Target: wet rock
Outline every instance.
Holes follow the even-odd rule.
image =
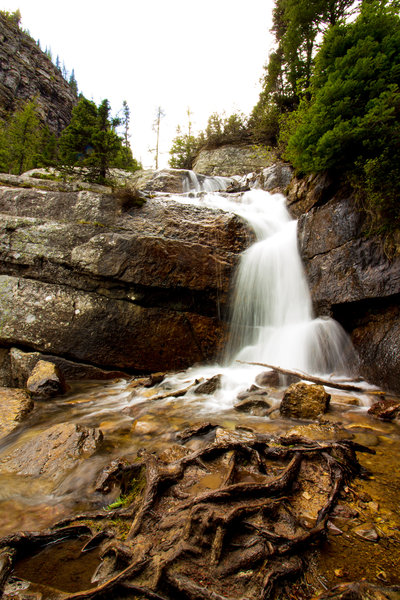
[[[121,371],[112,371],[101,369],[92,365],[72,361],[58,356],[45,354],[38,352],[24,352],[17,348],[11,348],[9,352],[10,356],[11,373],[11,377],[13,385],[19,387],[24,388],[30,374],[39,360],[48,361],[56,365],[64,375],[65,379],[76,380],[102,380],[122,378],[128,378],[127,374]]]
[[[289,439],[289,440],[295,437],[306,438],[312,440],[321,440],[319,441],[341,439],[345,438],[349,440],[350,434],[336,425],[329,423],[314,423],[307,425],[299,425],[289,430],[283,437]]]
[[[149,435],[157,433],[159,429],[158,425],[150,419],[146,419],[144,416],[143,418],[135,421],[132,426],[131,430],[134,434],[143,435]]]
[[[280,406],[280,412],[282,416],[286,417],[310,419],[315,419],[319,416],[327,411],[329,407],[330,396],[321,385],[310,385],[300,382],[292,385],[286,390]]]
[[[235,410],[240,412],[244,412],[256,416],[267,416],[269,413],[271,408],[271,404],[262,397],[258,396],[250,395],[247,398],[242,400],[234,405]],[[265,393],[265,399],[267,396]]]
[[[351,335],[353,343],[359,355],[361,375],[371,382],[396,392],[400,391],[400,379],[398,374],[400,369],[400,309],[398,299],[400,291],[400,255],[389,258],[383,248],[382,239],[378,236],[365,236],[365,215],[355,209],[356,204],[351,193],[346,188],[335,194],[333,188],[327,190],[306,214],[301,215],[298,224],[298,238],[300,251],[305,267],[314,305],[318,314],[334,316]]]
[[[31,397],[24,390],[0,387],[0,438],[6,435],[16,428],[33,409],[34,403]]]
[[[352,529],[353,533],[354,533],[359,537],[367,541],[373,542],[377,542],[379,540],[379,536],[374,526],[370,523],[364,523]]]
[[[331,395],[331,404],[336,404],[350,406],[360,406],[360,400],[356,397],[346,395],[338,394],[335,394]]]
[[[166,375],[166,373],[157,372],[159,373],[154,373],[150,374],[150,375],[147,382],[145,384],[144,382],[144,387],[152,387],[152,386],[160,384],[162,382]]]
[[[279,387],[280,383],[280,376],[278,372],[274,371],[266,371],[257,375],[255,379],[256,384],[260,386],[264,386]]]
[[[215,442],[229,443],[233,442],[234,443],[241,440],[245,441],[254,442],[257,438],[256,434],[246,430],[241,429],[237,431],[233,431],[218,427],[216,430],[216,435]]]
[[[213,425],[212,423],[207,422],[187,428],[181,432],[177,433],[177,438],[183,442],[187,441],[189,438],[196,436],[204,435],[216,429],[217,425]]]
[[[358,517],[360,513],[356,510],[346,505],[342,504],[337,504],[333,509],[331,515],[333,517],[335,517],[343,519],[353,519]]]
[[[9,350],[5,348],[0,348],[0,386],[8,387],[12,387],[13,384],[11,374],[11,366]],[[16,387],[25,387],[22,385],[16,385]]]
[[[221,376],[222,375],[218,374],[202,383],[197,387],[195,388],[195,392],[199,394],[205,394],[210,395],[216,392],[221,386]]]
[[[266,391],[258,386],[253,384],[251,387],[246,390],[242,391],[237,394],[237,399],[241,401],[246,399],[250,397],[250,396],[257,397],[255,396],[266,397],[268,395]]]
[[[293,168],[286,164],[277,162],[276,163],[264,169],[263,170],[259,179],[259,184],[262,189],[271,192],[284,194],[291,181],[293,176]]]
[[[343,531],[330,521],[327,522],[327,527],[329,534],[335,536],[344,534],[343,533]]]
[[[57,424],[26,441],[3,458],[0,462],[0,472],[12,472],[20,475],[31,476],[37,476],[41,475],[52,480],[59,480],[78,462],[93,455],[100,447],[103,437],[99,429],[71,424]]]
[[[167,464],[172,463],[183,458],[185,456],[191,451],[181,445],[177,444],[172,444],[170,446],[160,453],[159,458]]]
[[[184,368],[198,361],[210,360],[219,352],[225,337],[225,326],[217,314],[226,304],[232,272],[236,265],[239,253],[247,246],[251,238],[248,227],[241,219],[223,212],[195,206],[184,206],[170,199],[153,199],[140,208],[120,213],[111,194],[88,191],[66,192],[15,188],[0,186],[0,230],[2,285],[0,308],[4,321],[0,337],[1,345],[30,348],[48,355],[68,356],[73,362],[94,364],[106,368],[156,372]]]
[[[259,148],[252,145],[239,145],[227,144],[217,148],[201,150],[194,162],[193,169],[195,172],[213,176],[224,176],[245,175],[254,171],[259,171],[264,168],[270,166],[275,158],[264,148]]]
[[[47,361],[39,360],[35,366],[30,376],[27,381],[26,386],[34,399],[41,400],[46,400],[58,395],[65,393],[66,389],[65,379],[63,375],[56,365]]]
[[[101,365],[152,371],[181,369],[210,357],[224,338],[224,324],[215,319],[196,314],[156,308],[146,308],[133,303],[72,289],[68,287],[42,283],[37,281],[1,275],[0,280],[3,290],[0,300],[0,308],[6,316],[1,333],[2,338],[29,346],[38,347],[52,354],[69,353],[75,360],[88,361]]]
[[[400,416],[400,401],[395,399],[383,399],[373,404],[369,409],[367,413],[382,420],[390,421]]]

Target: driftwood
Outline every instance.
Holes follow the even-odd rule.
[[[364,388],[357,386],[353,384],[345,384],[338,382],[333,381],[329,379],[325,379],[300,372],[284,369],[280,367],[275,366],[257,362],[249,362],[237,360],[238,363],[256,366],[261,366],[272,370],[284,375],[297,377],[300,379],[312,382],[318,384],[337,389],[345,391],[360,392],[367,392]]]
[[[154,454],[141,452],[138,462],[114,461],[99,479],[98,490],[109,491],[114,484],[125,490],[129,484],[129,477],[140,478],[136,496],[130,499],[130,505],[117,510],[93,512],[60,522],[50,530],[32,534],[22,533],[0,539],[0,583],[6,581],[14,560],[36,553],[43,545],[67,538],[82,538],[82,551],[86,552],[100,544],[100,556],[105,560],[99,564],[93,579],[94,587],[74,593],[59,592],[55,600],[92,600],[129,594],[148,600],[174,600],[177,596],[191,600],[235,600],[243,598],[267,600],[280,585],[303,572],[307,551],[325,538],[328,519],[343,486],[360,471],[355,452],[369,450],[350,441],[318,442],[298,437],[294,440],[254,435],[252,439],[237,433],[229,437],[228,431],[226,436],[191,452],[174,462],[166,463]],[[313,502],[314,525],[304,524],[301,495],[307,489]],[[202,479],[212,476],[217,483],[210,489],[201,485]]]

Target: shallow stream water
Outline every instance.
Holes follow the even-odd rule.
[[[338,583],[335,571],[342,570],[354,579],[366,576],[375,581],[400,584],[400,527],[398,458],[400,454],[400,430],[397,424],[381,422],[367,415],[367,408],[380,397],[377,389],[361,381],[362,392],[346,393],[327,388],[332,395],[330,411],[317,423],[283,419],[278,409],[285,387],[268,388],[268,397],[272,410],[269,417],[258,417],[236,411],[234,405],[238,394],[251,386],[258,374],[266,370],[262,367],[239,364],[237,360],[267,363],[335,378],[353,377],[355,360],[349,340],[339,325],[329,319],[314,319],[308,292],[297,251],[295,223],[285,213],[283,197],[256,191],[244,197],[241,204],[229,202],[224,196],[206,195],[199,199],[175,198],[181,202],[203,202],[207,205],[237,212],[249,220],[257,234],[257,242],[245,253],[238,273],[232,313],[233,333],[224,364],[190,368],[184,372],[168,374],[160,384],[149,388],[137,386],[134,379],[83,383],[71,382],[68,393],[49,402],[37,403],[33,414],[14,433],[0,441],[0,537],[18,530],[39,530],[70,514],[104,506],[115,500],[115,494],[105,497],[94,492],[94,483],[100,470],[115,457],[134,458],[140,448],[160,452],[178,442],[175,434],[190,426],[207,421],[231,430],[239,429],[271,434],[282,434],[293,429],[317,439],[350,438],[377,451],[375,456],[359,455],[360,462],[372,472],[372,479],[357,483],[352,499],[364,505],[361,510],[380,526],[380,541],[376,543],[357,538],[350,530],[332,538],[314,565],[322,587]],[[90,458],[78,464],[60,480],[1,473],[2,458],[40,432],[55,424],[70,422],[102,429],[104,441],[100,451]],[[208,379],[217,374],[222,374],[222,387],[212,395],[196,394],[194,382]],[[192,386],[182,397],[165,396]],[[214,484],[206,480],[198,484],[206,489]],[[197,442],[194,438],[189,444],[195,447]]]

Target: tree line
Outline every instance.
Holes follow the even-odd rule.
[[[131,171],[141,168],[140,164],[133,158],[129,142],[129,133],[130,111],[128,104],[124,100],[121,117],[112,117],[110,103],[105,99],[98,105],[82,96],[73,110],[70,122],[58,139],[40,119],[37,99],[23,103],[8,119],[0,122],[0,171],[18,175],[31,169],[43,167],[57,167],[64,177],[78,173],[86,180],[99,183],[106,183],[109,168],[119,168]]]
[[[259,100],[248,117],[211,115],[206,130],[197,136],[179,131],[172,144],[170,166],[189,168],[200,149],[227,143],[242,143],[262,144],[273,148],[278,155],[292,164],[299,175],[328,171],[351,184],[359,204],[369,216],[371,231],[384,233],[400,229],[400,212],[398,206],[400,193],[400,0],[275,0],[272,31],[276,42],[265,67]]]

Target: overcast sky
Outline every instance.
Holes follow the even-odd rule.
[[[147,150],[154,147],[156,136],[152,129],[158,105],[165,111],[160,130],[160,166],[167,166],[169,149],[179,123],[185,132],[187,121],[186,110],[190,108],[195,131],[204,128],[211,113],[240,111],[248,114],[257,101],[260,88],[260,80],[272,43],[270,32],[274,0],[204,0],[193,2],[188,0],[3,0],[1,5],[4,10],[14,11],[19,8],[22,15],[22,27],[29,30],[33,38],[39,39],[42,48],[50,47],[54,58],[58,55],[69,72],[74,69],[79,89],[87,98],[99,103],[104,97],[109,99],[114,114],[121,108],[123,100],[127,101],[131,111],[131,143],[134,156],[146,166],[152,166],[153,157]]]

